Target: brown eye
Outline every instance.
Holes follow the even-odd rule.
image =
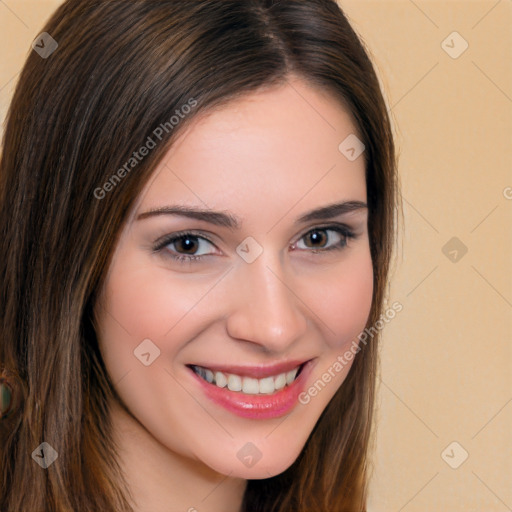
[[[190,252],[195,253],[198,249],[199,245],[197,241],[199,237],[187,235],[176,239],[178,241],[173,243],[178,252],[184,251],[186,253]]]
[[[200,236],[194,233],[180,232],[182,233],[176,233],[166,237],[155,245],[153,249],[156,252],[160,252],[165,256],[180,262],[181,263],[188,263],[199,260],[207,256],[213,255],[215,251],[209,250],[209,246],[214,246],[214,244],[204,236]],[[197,254],[200,250],[201,254]]]
[[[356,235],[346,228],[339,226],[330,226],[332,227],[320,228],[315,228],[304,235],[297,244],[304,239],[305,243],[305,247],[297,247],[301,249],[314,249],[310,252],[316,252],[315,249],[321,252],[344,248],[347,244],[349,238],[356,238]],[[331,245],[327,245],[330,241]]]
[[[328,238],[325,233],[325,230],[316,230],[309,232],[304,238],[309,242],[310,240],[313,245],[311,246],[306,243],[307,247],[314,247],[312,248],[318,247],[319,244],[321,248],[328,240]]]

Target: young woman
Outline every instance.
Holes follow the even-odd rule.
[[[394,237],[394,214],[397,203],[395,151],[389,118],[374,69],[361,42],[334,0],[66,0],[36,40],[22,72],[7,119],[0,171],[0,433],[0,511],[41,511],[356,512],[365,511],[378,349],[378,330]]]

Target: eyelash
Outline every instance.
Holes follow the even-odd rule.
[[[339,243],[325,249],[312,249],[308,252],[316,253],[344,249],[349,239],[356,239],[357,235],[346,226],[336,225],[329,225],[331,226],[315,227],[307,232],[298,239],[301,240],[305,237],[313,232],[320,231],[334,231],[342,235],[343,239]],[[202,234],[189,231],[185,231],[170,235],[157,242],[152,252],[158,253],[162,252],[167,246],[187,237],[201,239],[205,240],[214,246],[213,242]],[[189,256],[191,255],[175,255],[169,252],[169,256],[174,260],[182,264],[196,262],[209,255]]]

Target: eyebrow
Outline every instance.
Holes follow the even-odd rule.
[[[136,219],[137,221],[151,217],[163,215],[173,215],[186,217],[206,222],[233,230],[240,229],[241,221],[238,217],[230,213],[219,211],[215,211],[204,209],[197,209],[192,207],[181,205],[174,205],[155,208],[143,213],[139,214]],[[297,219],[295,223],[298,224],[313,221],[326,220],[356,211],[363,210],[368,208],[367,204],[362,201],[354,200],[332,204],[314,209],[306,213]]]

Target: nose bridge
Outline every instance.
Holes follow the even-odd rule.
[[[306,327],[306,320],[301,311],[300,301],[294,293],[289,276],[283,269],[278,256],[273,254],[268,248],[252,263],[241,262],[236,272],[234,298],[228,321],[228,331],[232,337],[252,342],[263,346],[269,350],[282,351],[302,334]]]

